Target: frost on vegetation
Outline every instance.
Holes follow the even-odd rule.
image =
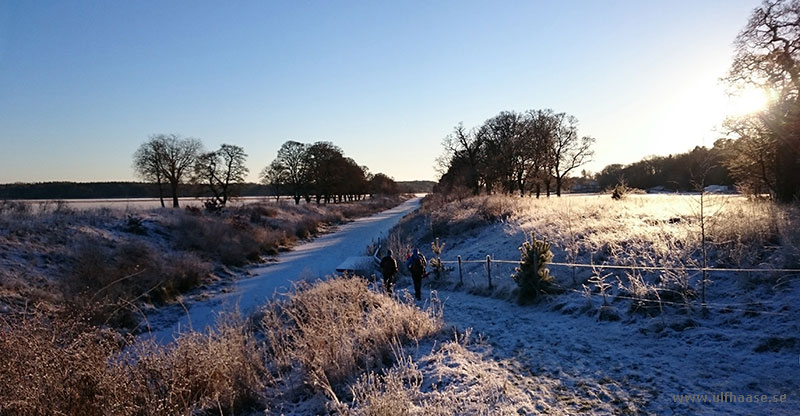
[[[388,296],[370,291],[365,280],[358,278],[343,278],[319,282],[312,285],[300,284],[288,300],[274,300],[263,309],[261,323],[267,342],[267,349],[274,360],[274,370],[285,380],[292,380],[291,372],[299,371],[307,386],[336,403],[347,398],[348,393],[344,386],[362,372],[391,363],[391,345],[423,338],[439,331],[441,324],[441,305],[435,301],[425,310],[418,309],[413,303],[399,302]]]
[[[184,331],[169,344],[161,345],[149,339],[127,336],[108,328],[102,329],[79,318],[34,316],[0,321],[0,385],[0,415],[84,415],[247,414],[255,409],[265,409],[269,412],[303,403],[317,403],[317,407],[304,413],[319,414],[326,406],[335,407],[352,400],[349,386],[363,373],[392,365],[392,351],[405,341],[419,340],[438,332],[441,327],[441,303],[434,302],[426,309],[369,290],[366,280],[358,278],[339,278],[298,286],[295,291],[265,306],[260,316],[245,319],[237,314],[223,314],[214,329]]]
[[[227,267],[246,265],[288,248],[298,240],[320,233],[326,225],[340,223],[348,219],[381,210],[397,203],[399,199],[377,198],[373,201],[325,206],[311,204],[255,203],[232,207],[213,215],[191,207],[183,210],[145,209],[140,210],[97,208],[81,209],[67,203],[46,201],[39,203],[0,200],[0,313],[24,311],[28,304],[48,309],[71,302],[77,307],[101,305],[96,311],[98,322],[134,327],[142,314],[135,310],[143,305],[159,305],[171,302],[181,294],[215,280],[229,271]]]
[[[603,414],[621,411],[637,413],[640,400],[632,397],[611,380],[606,380],[605,385],[588,378],[584,380],[564,380],[536,374],[521,361],[513,358],[499,360],[491,356],[491,349],[484,339],[472,340],[468,329],[464,334],[438,344],[427,354],[419,354],[416,359],[401,349],[394,350],[397,357],[395,366],[380,372],[370,372],[363,375],[352,386],[353,402],[343,409],[343,414],[358,415],[450,415],[458,414],[479,415],[546,415]]]
[[[779,273],[774,276],[759,274],[758,278],[742,274],[709,273],[706,277],[684,268],[704,267],[703,252],[709,268],[800,268],[800,210],[794,205],[781,205],[768,201],[752,200],[736,195],[642,195],[631,193],[617,202],[605,196],[570,196],[538,199],[496,195],[450,199],[435,194],[424,201],[418,217],[409,219],[395,230],[398,239],[413,247],[415,241],[428,243],[435,236],[447,236],[449,253],[441,259],[453,262],[459,254],[465,261],[461,274],[454,272],[435,284],[437,288],[456,287],[462,276],[466,291],[510,298],[517,293],[517,281],[495,277],[511,269],[501,261],[513,262],[519,255],[517,249],[531,231],[552,244],[553,262],[584,264],[588,267],[548,266],[555,286],[563,287],[569,292],[578,292],[593,274],[589,264],[602,269],[604,265],[630,266],[631,270],[605,269],[604,273],[612,273],[607,280],[612,286],[605,293],[606,303],[624,302],[630,304],[619,309],[651,316],[661,314],[668,308],[686,310],[701,303],[701,282],[706,281],[709,299],[720,304],[733,291],[749,298],[759,296],[753,285],[761,288],[784,287],[792,280]],[[486,254],[492,257],[493,288],[487,289],[487,279]],[[591,297],[601,296],[596,287],[591,290]],[[574,306],[564,311],[576,311]]]
[[[435,277],[437,280],[442,278],[445,272],[445,266],[441,259],[441,255],[445,245],[445,241],[440,243],[438,236],[433,243],[431,241],[431,249],[435,256],[434,258],[430,259],[429,264],[432,268],[434,272]]]
[[[521,257],[519,266],[515,268],[515,272],[511,277],[517,284],[519,288],[518,301],[521,303],[526,303],[534,300],[538,297],[552,291],[553,279],[546,264],[553,260],[553,254],[550,248],[550,244],[543,240],[537,240],[533,234],[531,234],[530,240],[526,240],[519,249]]]

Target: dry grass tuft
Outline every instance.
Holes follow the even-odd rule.
[[[359,278],[343,278],[318,282],[312,285],[306,284],[298,285],[294,294],[287,299],[274,301],[265,308],[261,322],[271,353],[279,367],[285,370],[299,365],[309,386],[336,401],[345,392],[343,386],[363,371],[391,363],[391,343],[419,339],[437,332],[441,327],[441,312],[436,305],[424,311],[411,304],[402,303],[384,294],[369,291],[366,280]]]
[[[230,413],[258,402],[264,383],[263,358],[252,335],[248,334],[242,321],[230,320],[221,323],[217,331],[212,333],[186,333],[167,347],[122,336],[110,329],[102,329],[67,318],[56,319],[28,318],[13,325],[3,324],[0,349],[0,383],[6,387],[0,391],[0,413],[11,415],[142,415],[187,414],[204,409],[216,409]]]

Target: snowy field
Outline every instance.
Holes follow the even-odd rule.
[[[80,199],[36,200],[13,200],[29,204],[34,207],[41,206],[51,206],[57,204],[63,204],[73,209],[84,210],[102,209],[102,208],[127,211],[142,211],[161,207],[159,198],[113,198],[109,199]],[[287,196],[282,196],[278,201],[272,196],[248,196],[244,197],[237,197],[231,200],[229,206],[234,207],[255,203],[273,203],[278,202],[285,203],[293,203],[293,200]],[[203,207],[204,198],[183,197],[178,199],[181,207],[191,206],[198,207]],[[171,207],[172,202],[172,198],[165,198],[164,200],[166,207]],[[416,197],[422,197],[426,194],[415,194]],[[300,204],[306,204],[305,200],[301,199]]]
[[[706,314],[699,308],[696,291],[686,291],[684,300],[663,300],[661,314],[630,300],[632,280],[657,293],[680,283],[697,288],[699,275],[675,272],[656,274],[605,273],[612,288],[608,289],[609,306],[603,306],[603,296],[587,282],[592,271],[551,266],[558,282],[570,289],[532,306],[518,306],[514,301],[513,264],[494,263],[494,289],[488,291],[485,264],[464,263],[465,285],[457,284],[454,264],[442,281],[426,280],[424,303],[437,298],[442,300],[445,324],[453,328],[455,340],[440,337],[403,350],[409,357],[400,361],[377,385],[391,380],[392,371],[419,378],[419,384],[401,388],[411,414],[428,414],[434,409],[459,409],[468,414],[742,414],[797,414],[800,363],[799,288],[792,276],[715,273],[709,282]],[[453,204],[434,211],[423,209],[423,217],[411,218],[421,249],[431,258],[426,241],[437,226],[444,227],[445,260],[461,253],[465,260],[482,259],[488,254],[497,259],[518,259],[517,247],[532,231],[553,241],[557,261],[697,267],[699,244],[691,241],[699,224],[699,196],[631,196],[624,202],[609,203],[606,196],[581,196],[544,202],[514,199],[491,199]],[[793,212],[780,212],[737,196],[716,196],[704,201],[702,221],[708,230],[713,267],[779,267],[792,263],[794,236],[784,235],[796,219]],[[349,225],[281,257],[279,263],[253,269],[254,278],[245,279],[230,293],[190,307],[188,317],[206,323],[218,306],[247,294],[243,304],[249,307],[268,297],[278,287],[298,278],[314,278],[329,274],[343,256],[363,253],[369,235],[380,235],[413,206],[409,205],[395,210],[377,229],[362,229],[354,239]],[[748,253],[746,249],[776,238],[782,240],[784,250],[771,249],[768,253]],[[302,403],[282,409],[285,414],[303,414],[319,403]],[[409,279],[402,279],[397,289],[412,291]],[[773,227],[778,237],[765,235],[759,227]],[[612,318],[600,318],[600,309],[610,310]],[[383,386],[378,395],[388,394]],[[738,245],[729,242],[736,235]]]
[[[798,216],[795,208],[781,208],[735,196],[705,197],[701,221],[699,196],[644,195],[613,202],[607,195],[545,200],[496,197],[423,205],[422,215],[408,221],[390,236],[390,245],[401,252],[416,244],[431,258],[430,243],[435,235],[446,243],[442,258],[451,261],[461,254],[464,262],[462,286],[455,263],[448,263],[448,272],[441,280],[427,279],[426,292],[433,288],[444,302],[444,322],[483,340],[472,348],[486,360],[509,370],[502,377],[515,386],[537,385],[536,391],[519,388],[516,402],[528,405],[522,413],[557,414],[796,414],[800,404],[798,376],[800,369],[800,287],[798,280]],[[516,265],[494,262],[492,270],[494,288],[489,290],[485,258],[519,260],[518,248],[532,233],[551,242],[555,262],[596,264],[598,270],[550,266],[556,284],[565,289],[531,306],[517,306],[515,282],[510,277]],[[701,266],[701,222],[705,227],[709,268],[791,268],[794,272],[710,272],[707,284],[705,313],[700,304],[701,272],[681,272],[680,268]],[[601,264],[618,264],[645,267],[667,266],[667,271],[603,269]],[[600,274],[608,286],[604,294],[588,279]]]
[[[620,202],[605,196],[579,196],[538,200],[512,197],[478,197],[459,201],[411,200],[391,210],[353,221],[280,254],[268,263],[237,269],[243,274],[225,284],[219,281],[179,297],[179,303],[157,308],[144,304],[141,310],[151,331],[134,346],[147,353],[124,351],[164,365],[166,369],[142,375],[183,385],[200,377],[193,366],[223,378],[232,369],[264,366],[261,357],[252,365],[253,351],[279,364],[251,380],[253,386],[266,382],[266,414],[306,415],[333,409],[343,414],[396,414],[429,415],[475,414],[606,415],[629,414],[795,415],[799,404],[797,375],[800,370],[800,272],[719,272],[731,268],[798,269],[800,216],[796,207],[784,207],[734,196],[715,196],[701,202],[698,196],[631,196]],[[445,329],[408,343],[381,341],[382,364],[367,366],[329,386],[316,384],[314,372],[292,360],[305,359],[328,366],[319,354],[339,354],[360,344],[348,335],[370,339],[376,328],[371,316],[342,323],[337,314],[346,307],[359,314],[346,295],[324,320],[313,315],[308,324],[333,326],[340,329],[283,352],[294,358],[268,352],[273,342],[290,342],[301,333],[282,333],[282,324],[266,326],[282,336],[262,345],[265,335],[252,335],[252,325],[224,327],[219,335],[196,333],[214,325],[221,311],[256,312],[248,323],[266,317],[260,305],[298,296],[275,296],[299,281],[310,281],[330,275],[342,261],[380,243],[400,256],[417,246],[431,260],[431,242],[437,237],[445,244],[442,259],[453,262],[458,254],[464,261],[462,285],[456,263],[448,263],[443,277],[425,279],[423,302],[413,302],[409,277],[399,279],[397,304],[383,296],[371,314],[392,321],[389,310],[418,309],[435,319],[424,325],[443,325]],[[526,307],[517,304],[513,274],[520,244],[533,234],[550,242],[555,262],[598,265],[595,269],[549,266],[559,290]],[[54,224],[108,230],[117,237],[128,235],[126,222],[112,216],[79,221],[68,216],[88,213],[65,210]],[[682,269],[702,266],[703,232],[710,275],[706,285],[706,308],[700,302],[702,273]],[[40,229],[30,224],[9,224],[8,242],[21,241]],[[49,338],[21,327],[16,343],[31,339],[31,348],[43,348]],[[145,217],[148,232],[136,238],[153,238],[161,228]],[[489,289],[485,256],[491,255],[493,288]],[[258,349],[237,357],[237,341]],[[41,264],[58,266],[57,257],[44,253]],[[203,410],[207,402],[177,404]],[[3,260],[26,261],[22,251]],[[143,383],[140,394],[157,394]],[[85,366],[71,357],[64,365]],[[368,350],[358,359],[376,360]],[[373,294],[382,290],[380,283],[372,283]],[[610,269],[606,265],[626,265],[629,269]],[[315,307],[312,295],[303,307]],[[265,414],[262,409],[238,414]],[[184,337],[166,345],[181,332]]]
[[[81,210],[88,210],[105,208],[109,209],[129,211],[142,211],[161,207],[159,198],[113,198],[111,199],[71,199],[49,200],[16,200],[16,201],[30,204],[34,207],[44,205],[64,204],[71,208]],[[239,197],[231,201],[231,206],[238,206],[253,203],[268,203],[275,202],[275,197]],[[202,207],[203,203],[203,199],[199,198],[179,198],[179,202],[181,207],[189,206]],[[171,207],[172,202],[171,198],[165,198],[164,200],[166,207]],[[289,197],[283,197],[280,201],[289,201]]]

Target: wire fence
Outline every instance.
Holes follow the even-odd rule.
[[[589,268],[596,271],[601,271],[605,269],[644,271],[671,271],[715,273],[725,272],[730,273],[783,273],[800,274],[800,269],[778,268],[725,268],[703,267],[690,267],[682,266],[678,267],[604,264],[596,264],[557,262],[547,262],[546,267],[552,266],[576,268]],[[459,283],[463,285],[463,264],[484,264],[488,280],[488,288],[493,290],[494,286],[492,272],[493,264],[520,265],[520,260],[512,260],[494,259],[488,254],[485,259],[477,260],[464,260],[460,254],[455,260],[438,259],[442,265],[453,264],[458,266]],[[703,302],[701,307],[728,312],[736,312],[783,316],[790,315],[783,312],[774,312],[751,308],[755,306],[764,306],[765,302],[735,303],[713,303]],[[619,294],[612,296],[616,299],[622,299],[634,301],[644,304],[653,304],[659,306],[666,305],[683,307],[687,306],[687,302],[677,302],[664,300],[656,293],[656,298],[654,299]],[[585,296],[604,297],[604,295],[585,290],[579,290],[554,284],[557,289],[581,294]]]
[[[560,262],[548,262],[546,266],[557,266],[600,269],[618,269],[652,271],[681,271],[734,272],[775,272],[800,273],[800,269],[766,268],[725,268],[703,267],[687,267],[683,266],[679,267],[653,266],[631,265],[599,264],[570,263]],[[510,260],[492,259],[489,255],[486,260],[442,260],[442,264],[475,263],[485,263],[487,262],[505,264],[520,264],[520,260]]]

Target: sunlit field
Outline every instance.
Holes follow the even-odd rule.
[[[564,411],[566,403],[581,403],[586,414],[656,412],[678,409],[689,414],[759,411],[756,407],[677,405],[671,395],[704,391],[710,384],[727,390],[783,392],[796,401],[790,373],[781,369],[797,360],[797,279],[800,266],[800,212],[797,207],[734,195],[631,195],[615,201],[609,194],[536,199],[494,195],[455,199],[429,196],[418,215],[404,220],[385,242],[401,256],[418,246],[435,265],[434,243],[438,241],[444,268],[433,268],[423,285],[446,295],[444,320],[461,322],[487,338],[489,349],[471,348],[485,353],[484,359],[509,360],[513,366],[535,369],[538,385],[558,391],[561,383],[575,383],[562,391],[577,395],[548,410],[555,413]],[[544,265],[553,279],[544,292],[521,306],[520,288],[512,276],[521,265],[520,246],[534,239],[548,242],[554,258]],[[607,409],[590,400],[602,393],[615,405]],[[712,357],[727,357],[739,366],[721,365]],[[785,405],[775,405],[773,414],[788,414]],[[486,299],[479,302],[461,291]],[[774,363],[784,363],[779,371]]]
[[[498,196],[478,197],[447,202],[433,198],[424,207],[431,221],[425,234],[425,238],[439,237],[449,242],[442,257],[451,261],[459,254],[464,259],[483,259],[488,254],[498,260],[519,260],[518,247],[532,234],[551,243],[555,262],[594,265],[600,270],[604,264],[649,267],[665,267],[665,271],[658,280],[662,286],[679,285],[688,290],[689,276],[681,267],[703,267],[703,248],[706,252],[706,266],[716,268],[791,268],[797,266],[800,250],[800,215],[796,207],[777,205],[769,201],[748,198],[737,195],[640,195],[634,194],[615,201],[608,195],[576,196],[540,199]],[[590,276],[593,269],[554,267],[552,272],[560,283],[574,285],[572,271],[581,276]],[[497,286],[511,290],[514,286],[506,269],[498,273]],[[495,236],[485,235],[487,222],[500,229]],[[484,274],[479,269],[474,274]],[[705,234],[705,248],[702,243]]]

